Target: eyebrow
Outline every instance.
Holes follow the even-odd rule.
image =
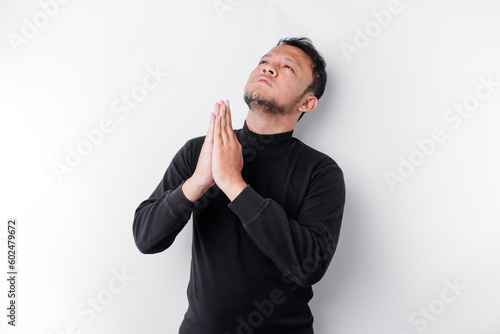
[[[295,64],[300,68],[300,66],[298,62],[294,59],[290,57],[286,56],[284,56],[283,59],[287,60]],[[263,58],[267,57],[271,57],[275,55],[271,53],[268,53],[261,57]]]

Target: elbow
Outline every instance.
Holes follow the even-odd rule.
[[[154,245],[149,242],[144,242],[146,241],[142,240],[136,238],[135,240],[135,244],[138,250],[143,254],[154,254],[159,253],[163,251],[170,246],[170,244],[166,245]]]
[[[315,270],[317,271],[315,271],[311,273],[306,273],[305,277],[301,279],[296,283],[302,287],[310,287],[315,284],[319,282],[321,280],[325,273],[325,271]]]
[[[134,234],[134,241],[137,248],[142,254],[153,254],[155,253],[149,242],[146,242],[145,238],[141,238]]]
[[[319,282],[323,275],[324,274],[318,275],[315,273],[310,273],[312,274],[304,273],[298,274],[294,273],[293,275],[290,271],[284,273],[284,277],[283,281],[286,283],[293,283],[295,284],[295,288],[298,286],[305,288],[310,287],[318,282]]]
[[[138,225],[136,221],[134,221],[132,230],[133,234],[134,242],[138,250],[143,254],[151,254],[156,253],[152,244],[151,241],[150,235],[141,229],[139,227],[139,223]]]
[[[133,221],[132,228],[132,232],[135,244],[138,250],[143,254],[152,254],[156,253],[155,248],[153,244],[151,239],[151,235],[149,229],[145,227],[148,226],[147,221],[141,216],[137,210]]]
[[[322,279],[326,272],[332,259],[333,254],[329,254],[326,258],[321,259],[309,257],[302,261],[301,265],[296,264],[292,269],[284,273],[284,277],[287,277],[289,281],[292,281],[302,287],[310,287],[318,282]]]
[[[155,253],[151,250],[152,249],[148,247],[143,245],[143,244],[136,243],[136,245],[139,251],[143,254],[153,254]]]
[[[283,282],[288,283],[295,283],[295,284],[305,288],[310,287],[320,281],[326,272],[326,268],[322,269],[323,268],[316,268],[313,270],[304,267],[297,266],[291,270],[285,271],[283,275]]]
[[[137,248],[142,254],[154,254],[159,253],[163,251],[168,248],[172,244],[173,240],[168,239],[154,240],[151,239],[150,234],[143,231],[136,231],[134,228],[133,233],[134,241]]]

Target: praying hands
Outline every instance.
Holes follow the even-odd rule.
[[[243,161],[242,148],[233,130],[232,125],[229,101],[221,101],[214,104],[214,110],[210,115],[209,129],[202,147],[196,169],[192,177],[185,182],[182,189],[186,197],[192,201],[196,201],[211,187],[215,184],[222,190],[231,201],[247,186],[241,175],[241,171],[243,167]]]

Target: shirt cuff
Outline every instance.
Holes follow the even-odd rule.
[[[265,203],[267,200],[260,195],[248,184],[233,200],[233,201],[228,204],[228,207],[239,217],[243,224],[249,222]]]
[[[189,219],[190,216],[195,206],[199,202],[193,202],[187,198],[184,194],[182,190],[182,185],[185,183],[185,179],[178,187],[169,193],[166,197],[167,204],[174,213],[175,214],[180,217]]]

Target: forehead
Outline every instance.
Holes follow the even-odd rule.
[[[290,58],[295,61],[299,63],[299,65],[303,68],[311,67],[311,61],[306,53],[300,49],[294,46],[288,45],[279,45],[270,50],[265,56],[270,57],[277,57]]]

